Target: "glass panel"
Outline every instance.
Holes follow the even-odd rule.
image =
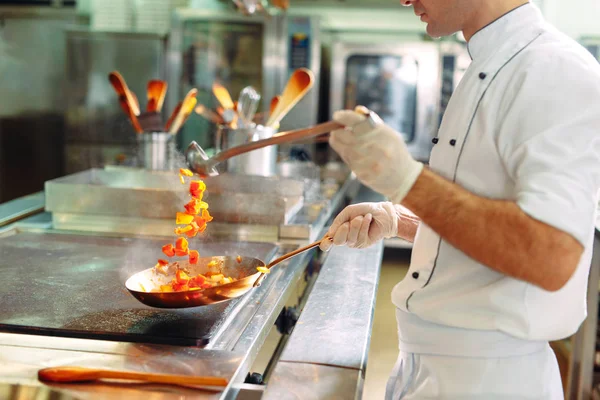
[[[245,86],[252,85],[260,92],[262,88],[263,25],[255,23],[189,21],[184,24],[183,49],[183,58],[182,96],[193,87],[198,89],[198,104],[202,104],[214,110],[219,106],[212,93],[212,82],[218,82],[224,85],[230,93],[233,100],[236,101],[240,92]],[[202,146],[206,148],[213,146],[216,126],[197,116],[189,119],[184,128],[180,139],[184,147],[192,140],[196,141]]]
[[[350,109],[358,105],[363,105],[374,111],[389,125],[402,134],[406,142],[412,141],[415,135],[416,123],[418,65],[416,60],[409,56],[375,55],[354,55],[348,58],[346,66],[345,95],[344,107]]]

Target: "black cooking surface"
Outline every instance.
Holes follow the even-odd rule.
[[[11,236],[0,238],[0,331],[134,342],[200,346],[207,344],[242,299],[209,306],[172,310],[152,308],[139,303],[125,288],[124,283],[130,275],[153,266],[158,258],[165,258],[159,249],[168,242],[148,239],[115,238],[47,233],[17,232]],[[201,256],[224,255],[243,255],[268,260],[275,254],[278,246],[262,243],[243,243],[190,239],[190,248],[199,250]]]

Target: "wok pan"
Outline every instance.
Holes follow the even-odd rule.
[[[257,267],[265,267],[269,269],[289,258],[311,249],[320,245],[322,240],[332,240],[326,237],[318,241],[284,255],[267,264],[258,259],[250,257],[217,256],[200,258],[196,264],[191,264],[186,260],[178,261],[179,268],[188,271],[188,275],[193,276],[200,274],[205,275],[210,272],[222,274],[227,277],[237,279],[233,282],[205,289],[198,289],[179,292],[150,292],[150,290],[169,283],[175,276],[176,268],[170,268],[167,275],[157,272],[155,268],[150,268],[139,272],[129,277],[125,284],[126,288],[137,300],[146,305],[158,308],[185,308],[209,305],[218,303],[241,297],[255,287],[259,286],[264,278],[264,274],[257,271]]]

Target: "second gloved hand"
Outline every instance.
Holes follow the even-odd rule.
[[[400,217],[400,213],[399,209],[389,202],[379,202],[377,203],[360,203],[346,207],[334,220],[327,234],[333,241],[323,241],[320,246],[323,251],[327,251],[333,245],[345,245],[356,248],[365,248],[385,238],[389,238],[397,236],[398,232],[398,222]]]
[[[358,106],[357,111],[343,110],[334,113],[333,119],[347,128],[336,130],[331,133],[330,145],[350,167],[361,182],[387,197],[395,204],[399,204],[412,187],[422,170],[423,164],[413,159],[409,152],[401,135],[386,124],[374,113],[369,120],[364,114],[365,108]]]

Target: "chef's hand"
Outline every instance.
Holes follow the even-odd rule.
[[[348,110],[334,112],[333,119],[347,128],[333,131],[330,138],[330,145],[350,167],[360,181],[374,190],[382,194],[395,204],[399,204],[412,187],[422,170],[423,164],[412,158],[401,135],[383,122],[377,115],[371,112],[371,118],[365,117],[365,113],[370,113],[365,107],[359,106],[354,111]]]
[[[355,248],[364,248],[368,247],[382,239],[394,237],[398,235],[398,222],[401,214],[398,207],[394,206],[391,202],[378,202],[374,203],[361,203],[348,206],[335,218],[326,235],[334,239],[332,241],[324,240],[319,247],[324,251],[328,251],[332,245],[345,245]]]

